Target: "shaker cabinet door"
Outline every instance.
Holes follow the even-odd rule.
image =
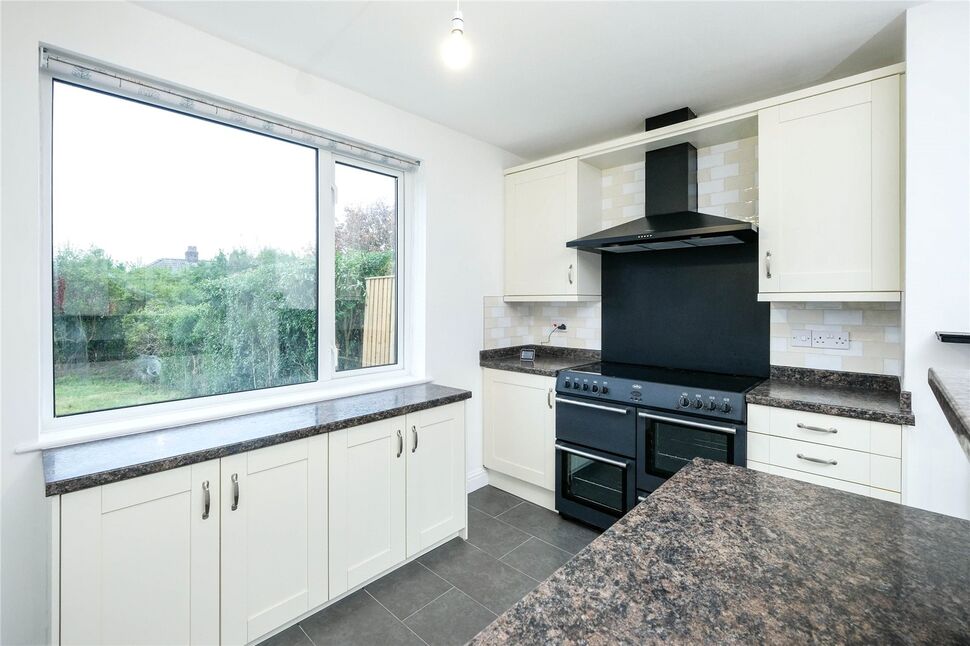
[[[230,456],[221,460],[222,492],[222,644],[246,644],[328,600],[327,471],[328,444],[325,436],[317,436]]]
[[[898,291],[900,287],[899,76],[893,76],[761,110],[759,114],[760,292],[863,292]]]
[[[407,415],[407,440],[407,555],[412,556],[464,528],[466,512],[464,419],[464,402],[430,409]]]
[[[66,645],[132,645],[219,644],[219,462],[211,461],[62,495],[61,502],[60,643]]]
[[[405,420],[404,416],[328,433],[330,452],[329,484],[330,500],[330,594],[336,596],[395,566],[405,559],[406,545],[406,455]]]

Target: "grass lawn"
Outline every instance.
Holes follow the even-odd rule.
[[[184,398],[187,394],[155,384],[145,384],[129,376],[131,371],[129,362],[106,362],[102,364],[90,364],[86,369],[56,376],[55,381],[55,414],[60,416]]]

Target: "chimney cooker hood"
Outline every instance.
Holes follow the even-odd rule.
[[[645,153],[645,217],[568,242],[567,247],[595,253],[623,253],[748,243],[757,240],[757,226],[748,222],[697,212],[696,149],[689,142]],[[687,107],[646,120],[647,130],[695,117]]]

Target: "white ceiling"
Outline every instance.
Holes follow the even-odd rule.
[[[437,49],[449,30],[453,4],[434,2],[307,2],[191,1],[179,2],[141,2],[143,6],[290,65],[443,124],[529,159],[641,131],[643,117],[687,105],[699,114],[804,87],[834,74],[846,75],[903,60],[903,11],[914,2],[462,2],[466,31],[475,51],[471,66],[459,73],[442,66]]]

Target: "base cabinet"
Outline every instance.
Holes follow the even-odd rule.
[[[219,554],[220,546],[219,461],[211,461],[81,491],[61,496],[60,575],[60,643],[67,645],[126,645],[219,644]]]
[[[467,512],[465,486],[464,404],[453,404],[423,411],[407,416],[410,445],[407,454],[407,521],[407,554],[408,558],[465,528]]]
[[[457,534],[465,527],[464,404],[460,402],[394,418],[71,493],[60,496],[55,546],[59,568],[57,604],[59,643],[67,645],[240,645],[252,642],[372,578],[403,563],[406,558]]]
[[[406,545],[405,523],[406,519],[406,502],[405,479],[406,475],[405,418],[400,417],[330,433],[330,588],[332,594],[339,595],[404,560]]]
[[[408,558],[465,528],[464,403],[458,403],[431,409],[330,434],[330,593],[335,596],[353,588],[396,566]]]
[[[222,481],[221,618],[223,644],[242,645],[254,640],[328,600],[327,469],[328,442],[326,436],[317,436],[228,457],[221,460]]]
[[[748,468],[858,494],[901,503],[902,477],[902,430],[900,426],[858,419],[756,405],[748,405]]]
[[[484,461],[487,468],[550,491],[555,490],[555,378],[500,370],[484,369]]]

